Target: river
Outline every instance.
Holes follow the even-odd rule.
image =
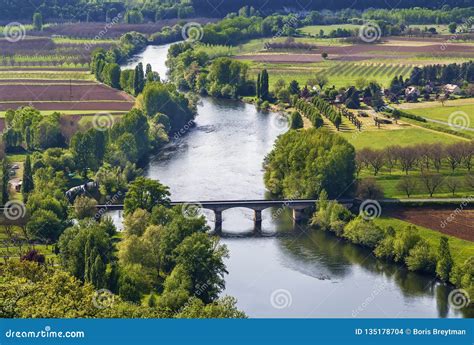
[[[327,233],[311,230],[303,226],[293,227],[290,212],[270,209],[263,212],[262,233],[253,234],[252,212],[244,209],[234,209],[223,212],[223,235],[221,241],[228,247],[230,255],[226,262],[228,272],[224,294],[237,297],[239,307],[251,317],[389,317],[393,318],[416,317],[462,317],[461,312],[450,307],[446,300],[450,289],[429,277],[409,272],[400,266],[383,262],[374,258],[369,251],[341,240]],[[277,137],[286,130],[286,125],[274,114],[259,112],[254,106],[238,102],[202,98],[196,119],[196,127],[175,141],[159,155],[152,158],[146,172],[148,177],[159,180],[170,187],[173,200],[198,200],[253,199],[265,197],[262,162]],[[133,61],[148,63],[164,77],[167,46],[149,47]],[[212,215],[209,215],[209,223],[212,228]]]

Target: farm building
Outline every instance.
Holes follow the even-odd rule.
[[[405,96],[414,96],[416,95],[417,97],[420,96],[420,91],[414,86],[410,86],[405,89]]]
[[[461,92],[461,90],[459,86],[455,84],[446,84],[443,88],[444,92],[446,92],[448,94],[460,94]]]

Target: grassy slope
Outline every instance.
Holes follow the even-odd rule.
[[[432,107],[428,108],[422,108],[410,109],[406,111],[409,113],[420,116],[428,118],[445,122],[448,122],[450,115],[456,112],[463,112],[458,115],[465,117],[469,121],[465,123],[468,124],[470,128],[474,128],[474,104],[457,105],[449,105],[441,106],[441,104],[437,104]],[[454,118],[457,115],[453,115]]]

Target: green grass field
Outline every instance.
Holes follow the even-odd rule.
[[[439,103],[435,103],[437,104],[432,107],[428,108],[422,108],[405,110],[409,113],[427,118],[445,122],[448,123],[450,120],[451,115],[451,120],[456,119],[460,121],[465,121],[466,127],[474,128],[474,104],[458,105],[447,105],[443,106]]]
[[[360,171],[359,178],[375,178],[378,185],[383,189],[385,198],[407,198],[407,195],[402,191],[398,190],[397,185],[401,178],[406,176],[405,172],[398,169],[394,169],[390,172],[388,168],[384,167],[375,177],[373,174],[373,170],[364,168]],[[446,178],[450,177],[456,180],[458,184],[458,187],[453,195],[446,184],[446,180],[437,190],[432,197],[445,198],[461,198],[470,196],[472,192],[471,188],[465,184],[465,177],[468,173],[467,169],[460,167],[458,167],[453,174],[451,170],[446,164],[439,172]],[[419,179],[417,188],[409,198],[430,198],[429,194],[424,187],[421,179]],[[415,168],[409,171],[409,176],[419,178],[420,176],[420,168]]]
[[[435,250],[438,248],[440,239],[443,235],[449,238],[450,251],[454,261],[459,264],[463,263],[470,257],[474,256],[474,243],[451,236],[445,235],[433,230],[419,226],[415,226],[418,228],[420,235],[430,243]],[[392,226],[397,231],[401,230],[411,223],[392,218],[381,217],[376,219],[375,218],[375,223],[380,226],[385,227]]]
[[[382,129],[378,130],[367,130],[360,132],[351,132],[339,133],[358,149],[369,147],[375,149],[379,149],[396,144],[402,146],[406,146],[424,143],[443,143],[448,144],[461,141],[464,139],[455,137],[455,136],[418,127],[409,127],[401,129],[387,130]]]

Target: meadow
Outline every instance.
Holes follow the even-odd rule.
[[[424,107],[420,108],[408,109],[407,112],[416,115],[431,119],[448,123],[450,119],[458,118],[459,120],[463,120],[467,127],[474,128],[474,104],[456,105],[447,104],[443,106],[439,103],[430,107]]]
[[[358,149],[367,147],[375,149],[381,149],[393,145],[408,146],[423,143],[443,143],[448,144],[466,140],[446,133],[438,132],[420,127],[406,125],[396,129],[385,130],[384,128],[378,129],[364,129],[360,132],[341,132],[340,134]]]

